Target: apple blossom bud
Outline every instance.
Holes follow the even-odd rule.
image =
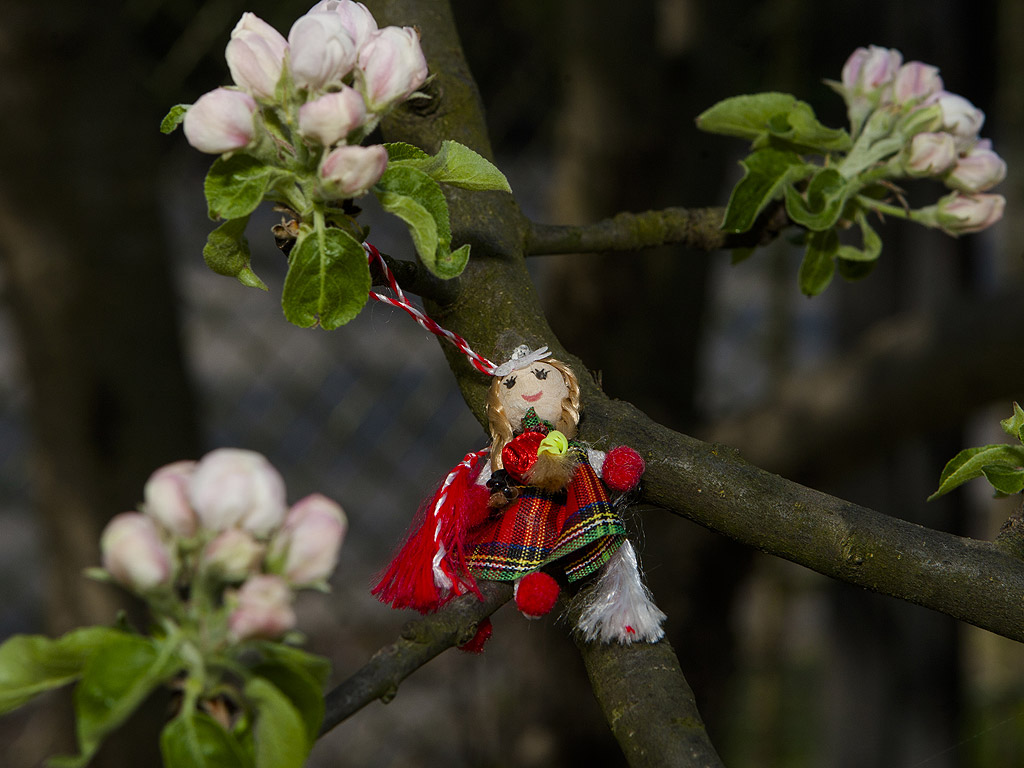
[[[990,189],[1005,179],[1007,171],[1006,163],[998,154],[991,150],[991,141],[983,140],[977,143],[961,157],[945,180],[947,187],[969,193],[981,192]]]
[[[272,100],[281,75],[283,62],[288,46],[287,41],[278,31],[254,14],[245,12],[233,31],[226,50],[226,60],[235,84],[256,98]]]
[[[103,531],[100,542],[103,566],[120,584],[142,593],[169,586],[173,577],[173,563],[171,553],[160,537],[159,531],[153,519],[136,512],[126,512],[113,517]]]
[[[282,574],[290,584],[301,587],[323,583],[329,578],[337,563],[339,551],[347,529],[347,520],[341,507],[329,498],[319,494],[313,494],[294,504],[287,515],[283,526],[271,542],[268,554],[268,565],[274,571]]]
[[[976,138],[984,122],[985,116],[983,112],[966,99],[959,95],[943,92],[938,95],[937,102],[942,109],[943,121],[942,126],[955,136],[964,139],[972,140]]]
[[[237,528],[230,528],[223,531],[205,546],[202,555],[202,562],[207,569],[227,582],[237,582],[242,581],[252,574],[258,567],[265,548],[247,532]]]
[[[903,165],[904,170],[909,176],[916,177],[936,176],[948,170],[957,160],[957,152],[953,136],[945,132],[932,133],[932,132],[916,134],[911,141]]]
[[[319,171],[322,187],[325,194],[338,199],[357,197],[366,193],[381,177],[386,167],[388,158],[386,149],[381,145],[365,146],[341,146],[334,150],[323,159]]]
[[[955,235],[978,232],[996,223],[1002,218],[1005,207],[1005,197],[997,194],[984,194],[964,195],[959,192],[954,192],[941,199],[938,204],[937,220],[940,227],[949,234]]]
[[[342,80],[353,68],[358,51],[352,37],[346,29],[343,21],[336,13],[310,12],[296,20],[289,33],[290,61],[292,75],[298,87],[318,91],[341,84]]]
[[[188,484],[196,466],[195,461],[179,461],[157,469],[147,481],[144,487],[144,513],[153,519],[168,532],[183,538],[190,538],[195,535],[198,523],[196,515],[191,506],[188,495]]]
[[[235,603],[228,619],[229,633],[236,642],[253,638],[276,639],[295,626],[296,616],[292,607],[293,594],[284,579],[275,575],[255,575],[246,580],[230,600]]]
[[[366,117],[366,108],[361,95],[354,89],[343,85],[340,91],[329,93],[302,105],[299,110],[298,123],[300,134],[329,147],[344,139],[354,129],[363,123]]]
[[[361,3],[350,0],[322,0],[310,9],[309,13],[320,12],[326,12],[333,13],[339,16],[354,42],[357,49],[361,49],[371,36],[378,28],[376,21],[370,11]]]
[[[391,26],[377,31],[359,52],[358,66],[362,76],[360,81],[368,108],[371,112],[382,112],[395,103],[404,100],[424,83],[428,73],[427,64],[420,45],[418,32],[412,27],[395,27]]]
[[[252,96],[245,92],[223,88],[218,88],[203,95],[186,112],[183,123],[183,128],[186,138],[191,145],[202,152],[220,154],[247,147],[252,141],[255,134],[254,116],[257,106]]]
[[[902,65],[896,73],[893,82],[893,88],[892,99],[895,104],[900,105],[920,104],[933,95],[942,91],[943,83],[937,67],[914,61]]]
[[[258,537],[266,537],[280,525],[285,513],[285,492],[283,479],[274,467],[261,454],[241,449],[221,448],[207,454],[199,463],[191,480],[189,489],[191,502],[202,524],[210,530],[219,531],[232,527],[241,527]]]
[[[867,48],[859,48],[849,57],[842,70],[842,84],[848,92],[869,95],[876,95],[881,88],[892,81],[902,62],[902,55],[898,50],[875,46]]]

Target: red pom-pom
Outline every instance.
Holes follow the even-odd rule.
[[[545,435],[537,431],[527,431],[515,437],[505,445],[502,451],[502,461],[504,469],[515,479],[521,482],[536,462],[538,457],[538,449]]]
[[[607,452],[602,469],[602,477],[607,486],[613,491],[622,492],[631,490],[637,486],[645,469],[645,464],[641,456],[633,449],[628,446],[619,446]]]
[[[549,613],[556,603],[560,589],[556,580],[547,573],[537,572],[526,575],[518,583],[515,598],[516,606],[525,617],[531,619],[539,618]]]
[[[479,623],[474,637],[469,641],[459,646],[459,650],[469,653],[479,654],[483,652],[486,643],[493,633],[493,627],[489,616]]]

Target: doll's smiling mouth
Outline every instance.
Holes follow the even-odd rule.
[[[543,395],[543,391],[540,391],[532,395],[522,395],[521,397],[526,401],[532,403],[537,402]]]

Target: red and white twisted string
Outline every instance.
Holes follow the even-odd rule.
[[[371,290],[369,296],[375,300],[403,310],[408,314],[422,327],[432,333],[453,343],[477,370],[487,375],[494,375],[496,364],[474,351],[465,339],[441,326],[429,317],[420,309],[409,302],[378,249],[369,243],[362,243],[370,264],[376,262],[387,280],[390,288],[397,298],[393,298]]]

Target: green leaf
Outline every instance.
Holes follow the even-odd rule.
[[[321,656],[313,654],[296,647],[277,642],[265,641],[259,641],[256,646],[265,659],[302,670],[311,676],[321,688],[326,684],[332,668],[329,660]]]
[[[247,217],[258,206],[278,172],[250,155],[242,154],[234,154],[229,157],[220,157],[212,165],[205,179],[204,190],[208,206],[209,217],[214,220],[223,219],[236,219]]]
[[[384,145],[388,153],[388,162],[391,163],[409,160],[429,160],[431,156],[423,150],[413,145],[402,142],[384,143]]]
[[[311,748],[311,743],[306,736],[306,727],[300,715],[286,695],[266,679],[257,676],[249,679],[244,687],[244,695],[255,707],[255,719],[253,730],[255,745],[256,768],[301,768]]]
[[[769,120],[768,127],[771,140],[780,141],[798,150],[807,150],[825,153],[831,151],[846,151],[852,147],[852,142],[846,130],[828,128],[818,121],[811,106],[805,102],[796,101],[787,112],[775,115]],[[760,141],[766,141],[770,137],[765,137]]]
[[[512,191],[505,177],[497,167],[473,150],[455,141],[445,140],[436,155],[431,156],[422,150],[409,144],[397,143],[385,145],[389,155],[389,166],[403,166],[417,169],[439,182],[462,188],[480,191],[489,190]]]
[[[793,221],[814,231],[821,231],[833,227],[838,220],[848,197],[856,191],[856,185],[848,183],[836,169],[830,167],[820,169],[815,172],[807,186],[806,191],[802,194],[790,183],[785,190],[785,197],[787,213]]]
[[[289,256],[289,267],[282,292],[282,303],[286,320],[300,327],[310,327],[317,324],[329,331],[345,324],[355,317],[367,301],[371,280],[366,255],[360,243],[344,231],[336,228],[326,228],[322,238],[314,231],[308,231],[300,235]]]
[[[1014,468],[1003,465],[986,465],[982,467],[983,474],[993,487],[1001,494],[1010,495],[1021,492],[1024,487],[1024,468],[1018,467]]]
[[[797,102],[796,98],[789,94],[774,92],[736,96],[720,101],[697,117],[696,122],[698,128],[708,132],[748,139],[753,141],[766,135],[768,131],[768,124],[775,115],[788,113]]]
[[[106,735],[125,722],[155,687],[171,678],[183,665],[172,644],[162,644],[152,639],[122,633],[122,637],[109,639],[93,654],[85,666],[81,679],[75,690],[74,699],[80,756],[59,759],[53,764],[68,767],[85,765],[95,752]]]
[[[805,295],[812,296],[822,293],[831,281],[835,271],[834,257],[838,249],[838,237],[835,231],[830,229],[823,232],[811,232],[808,238],[804,257],[800,266],[798,277],[800,288]]]
[[[164,768],[249,768],[253,764],[233,734],[227,731],[216,721],[205,713],[196,711],[188,713],[182,712],[162,729],[160,745]]]
[[[166,134],[170,134],[182,123],[187,112],[191,105],[185,104],[177,104],[171,108],[167,114],[162,120],[160,126],[161,133]]]
[[[769,203],[781,196],[783,187],[788,182],[793,182],[806,175],[815,167],[805,164],[796,153],[772,148],[764,148],[752,153],[741,161],[746,173],[732,190],[721,229],[730,232],[737,233],[749,230],[758,216]]]
[[[267,663],[254,666],[252,672],[270,682],[287,697],[300,716],[305,727],[308,742],[312,744],[316,739],[323,721],[325,706],[323,695],[323,686],[310,674],[301,668],[284,663]]]
[[[455,277],[464,270],[468,257],[468,246],[464,246],[453,253],[450,249],[451,235],[447,203],[438,182],[419,169],[404,165],[389,165],[374,190],[383,208],[402,219],[407,224],[416,250],[423,264],[434,274],[443,279]]]
[[[114,642],[125,634],[119,630],[105,627],[88,627],[73,631],[55,640],[40,636],[16,635],[0,645],[0,714],[21,706],[42,692],[65,685],[78,678],[89,658],[108,642]]]
[[[754,254],[755,250],[754,248],[747,247],[745,248],[736,248],[731,251],[731,265],[735,266],[747,260]]]
[[[948,462],[940,477],[938,489],[927,500],[932,500],[945,494],[967,481],[985,474],[985,467],[1000,466],[1013,471],[1024,466],[1024,446],[1017,446],[1001,444],[991,444],[962,450]]]
[[[219,274],[237,278],[243,285],[267,290],[267,286],[250,268],[250,249],[244,233],[248,220],[247,216],[242,218],[228,220],[210,233],[203,250],[204,261],[210,269]]]
[[[873,262],[877,260],[881,252],[882,246],[882,240],[871,226],[864,211],[860,208],[855,217],[860,229],[862,242],[862,248],[857,248],[850,245],[840,245],[837,254],[837,259],[856,262]]]
[[[1000,421],[1000,425],[1006,433],[1024,442],[1024,410],[1019,406],[1017,402],[1013,402],[1013,408],[1014,412],[1012,417]]]

